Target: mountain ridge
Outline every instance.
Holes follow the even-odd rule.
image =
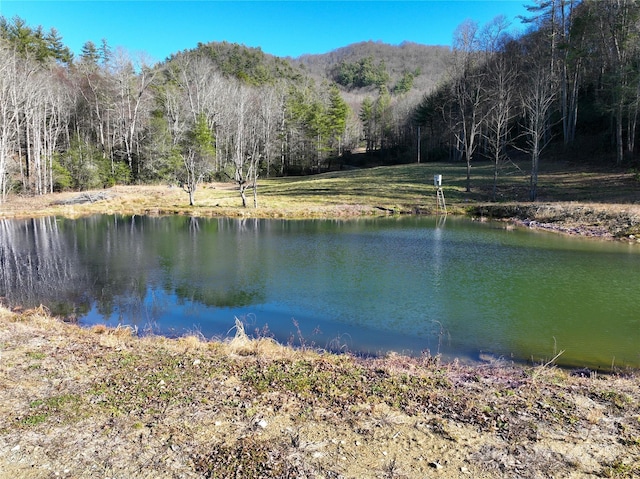
[[[241,44],[226,42],[199,43],[195,48],[176,53],[170,57],[167,61],[184,54],[203,53],[215,60],[222,72],[252,83],[262,84],[280,78],[294,78],[307,75],[319,82],[327,81],[338,84],[343,92],[357,95],[374,93],[383,81],[389,90],[393,91],[401,82],[405,81],[405,89],[424,94],[436,86],[449,67],[452,56],[451,48],[444,46],[429,46],[407,41],[394,45],[378,41],[369,40],[350,44],[322,54],[305,54],[295,58],[287,56],[282,57],[264,52],[260,47],[251,47]],[[338,73],[341,66],[361,68],[363,62],[369,62],[374,68],[384,72],[382,81],[358,86],[341,83]],[[410,83],[406,84],[409,75]]]
[[[437,84],[449,66],[452,55],[451,49],[446,46],[430,46],[408,41],[395,45],[382,42],[369,40],[355,43],[344,46],[323,54],[306,54],[290,61],[304,66],[314,77],[336,81],[332,76],[332,70],[342,63],[356,63],[370,57],[379,62],[383,61],[389,76],[389,80],[392,85],[396,83],[408,72],[418,72],[414,79],[414,88],[420,90],[429,90]]]

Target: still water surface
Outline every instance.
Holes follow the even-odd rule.
[[[375,355],[391,350],[416,355],[426,352],[473,360],[485,353],[521,360],[543,361],[564,350],[559,363],[575,367],[640,367],[640,248],[618,243],[584,240],[525,230],[506,231],[498,225],[451,218],[402,217],[340,221],[309,221],[167,217],[96,216],[75,220],[51,218],[0,221],[0,294],[11,304],[48,306],[54,313],[78,318],[81,324],[135,325],[139,330],[177,336],[194,331],[208,338],[232,335],[235,316],[244,322],[246,331],[274,336],[277,341]]]

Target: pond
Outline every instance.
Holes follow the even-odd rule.
[[[241,320],[249,334],[271,336],[281,343],[368,355],[393,351],[413,355],[428,354],[473,361],[486,354],[521,361],[546,361],[563,351],[557,362],[568,367],[612,368],[640,367],[640,248],[620,243],[579,239],[523,229],[505,230],[501,224],[473,222],[463,218],[393,217],[346,220],[271,220],[222,218],[113,216],[104,215],[78,219],[48,218],[0,221],[0,295],[8,304],[29,307],[45,304],[54,314],[76,319],[80,324],[132,325],[139,331],[172,336],[196,333],[207,338],[221,338],[234,334],[234,317]]]

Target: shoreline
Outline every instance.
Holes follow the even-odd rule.
[[[619,240],[633,244],[640,243],[640,207],[636,205],[613,205],[573,202],[569,203],[559,202],[557,203],[515,203],[500,205],[478,205],[469,209],[474,217],[487,218],[510,222],[518,226],[572,236],[605,240]]]
[[[435,208],[422,205],[397,205],[391,208],[372,203],[359,203],[356,198],[350,203],[309,204],[302,202],[282,205],[277,201],[279,206],[261,206],[257,208],[243,208],[234,204],[235,190],[231,184],[211,184],[203,188],[205,197],[194,207],[186,207],[179,189],[163,186],[127,187],[119,186],[108,189],[79,193],[58,193],[28,197],[10,197],[9,201],[0,204],[0,219],[21,219],[48,216],[59,216],[73,218],[95,214],[124,214],[157,216],[186,215],[204,217],[255,218],[270,219],[342,219],[372,216],[407,215],[435,215]],[[490,219],[507,223],[508,227],[522,227],[572,236],[605,240],[617,240],[640,245],[640,204],[611,204],[580,202],[544,202],[536,203],[524,202],[512,203],[454,203],[449,206],[450,214],[466,216],[472,219],[483,221]]]
[[[483,365],[441,364],[436,357],[412,358],[391,354],[383,358],[361,358],[290,349],[267,339],[249,340],[240,327],[232,340],[206,343],[199,338],[135,337],[128,328],[83,328],[51,318],[42,308],[16,314],[0,308],[0,469],[16,477],[160,478],[243,477],[373,478],[386,477],[499,478],[516,477],[636,477],[640,472],[640,376],[635,372],[608,375],[568,373],[550,363],[533,366],[491,362]]]

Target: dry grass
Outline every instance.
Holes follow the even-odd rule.
[[[636,477],[640,474],[640,378],[635,374],[581,377],[551,366],[527,368],[503,363],[471,367],[458,364],[440,364],[436,358],[407,358],[397,355],[371,360],[289,349],[268,341],[249,341],[239,328],[230,342],[205,342],[195,336],[171,340],[163,337],[138,338],[125,329],[83,328],[57,321],[41,310],[16,314],[0,308],[0,469],[4,478],[70,477],[96,478],[233,477],[241,478],[296,477],[320,478],[441,477],[445,478]]]
[[[528,178],[524,172],[527,166],[505,170],[499,181],[499,202],[488,202],[492,189],[492,171],[490,165],[480,164],[473,169],[472,192],[466,192],[465,170],[460,164],[428,163],[327,173],[315,176],[263,179],[259,182],[258,208],[242,208],[239,194],[234,185],[221,183],[202,185],[196,194],[196,206],[189,207],[187,194],[177,187],[159,186],[116,186],[107,191],[106,200],[80,204],[66,204],[77,193],[64,193],[34,197],[10,196],[7,202],[0,205],[0,218],[27,217],[55,215],[73,217],[93,214],[172,215],[280,218],[341,218],[368,215],[395,214],[432,214],[436,212],[435,190],[433,186],[434,173],[443,174],[448,213],[524,221],[527,225],[567,233],[603,237],[640,237],[640,184],[637,173],[614,170],[600,170],[592,168],[568,168],[565,164],[553,163],[545,165],[540,174],[540,200],[533,204],[528,201]]]
[[[471,204],[486,203],[490,197],[492,186],[492,170],[489,164],[480,164],[473,169],[472,192],[466,192],[465,168],[460,164],[428,163],[335,172],[312,176],[265,179],[259,181],[259,209],[242,209],[239,193],[233,185],[224,183],[202,185],[196,193],[196,207],[189,207],[187,194],[177,187],[153,186],[112,187],[107,200],[79,205],[59,204],[73,197],[76,193],[65,193],[35,197],[10,196],[8,202],[2,205],[2,215],[56,214],[67,216],[97,213],[227,215],[288,216],[320,216],[372,214],[382,208],[399,212],[430,211],[435,210],[435,191],[432,178],[435,173],[443,174],[445,192],[448,204],[454,211],[463,211]],[[570,168],[563,164],[547,164],[540,173],[540,203],[577,202],[600,204],[640,204],[640,185],[634,172],[610,171],[585,168]],[[505,171],[499,181],[499,203],[528,202],[528,178],[521,168]]]
[[[242,356],[267,356],[271,358],[286,359],[293,359],[298,353],[298,351],[284,346],[278,343],[274,339],[267,337],[263,337],[255,339],[249,338],[246,333],[242,322],[237,318],[235,318],[235,336],[225,345],[227,350],[231,354]]]

